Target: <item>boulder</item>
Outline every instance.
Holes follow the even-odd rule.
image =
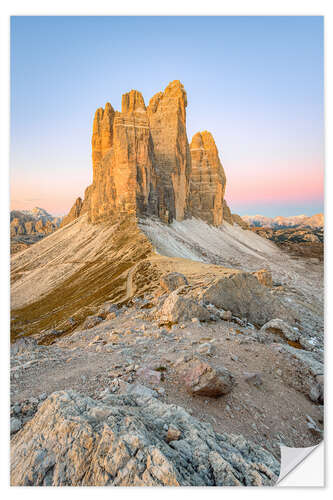
[[[182,286],[188,285],[188,283],[187,279],[183,274],[176,272],[171,272],[162,276],[160,280],[160,284],[164,290],[168,291],[166,292],[171,292],[176,290],[177,289]]]
[[[201,297],[205,303],[210,303],[221,309],[230,310],[232,314],[241,318],[245,318],[255,325],[262,326],[272,318],[279,317],[291,322],[294,321],[290,311],[275,297],[268,291],[266,287],[260,284],[257,278],[250,273],[244,272],[240,272],[216,279],[202,294]]]
[[[179,367],[181,378],[188,392],[194,395],[202,396],[217,397],[229,393],[232,389],[235,383],[234,377],[229,370],[223,367],[213,368],[208,362],[197,359],[193,359]]]
[[[210,314],[208,310],[190,298],[182,296],[177,294],[177,291],[173,291],[167,298],[164,302],[162,307],[158,314],[159,322],[168,323],[177,323],[183,321],[191,320],[193,318],[198,318],[198,320],[203,321],[210,319]]]
[[[261,330],[259,331],[263,333],[267,332],[277,334],[291,341],[298,341],[300,336],[300,332],[291,327],[287,323],[280,319],[276,318],[271,320],[262,326]]]
[[[158,393],[154,390],[139,383],[130,384],[126,382],[121,380],[119,385],[120,393],[125,394],[137,396],[141,397],[150,398],[154,397],[154,398],[158,397]]]
[[[109,395],[107,405],[71,391],[55,392],[42,404],[34,417],[11,440],[11,469],[10,480],[12,486],[208,486],[267,486],[276,484],[279,473],[279,463],[272,454],[241,436],[215,433],[211,424],[200,422],[178,406],[165,404],[156,399],[133,396]]]

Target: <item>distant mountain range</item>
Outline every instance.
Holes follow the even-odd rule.
[[[261,227],[277,229],[278,228],[323,228],[324,224],[324,215],[321,213],[311,216],[301,215],[285,217],[279,216],[272,218],[261,215],[248,215],[242,216],[242,219],[252,227]]]
[[[51,215],[44,209],[39,207],[36,207],[30,210],[12,210],[10,213],[10,225],[11,237],[14,237],[26,235],[43,235],[50,234],[59,227],[63,217],[55,217]]]

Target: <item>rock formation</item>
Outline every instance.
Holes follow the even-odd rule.
[[[224,219],[232,223],[231,214],[224,200],[226,178],[213,137],[209,132],[199,132],[193,137],[190,149],[186,131],[186,116],[187,96],[181,81],[175,80],[168,85],[165,90],[154,95],[146,108],[142,94],[136,90],[132,90],[122,96],[122,107],[121,112],[114,110],[110,103],[96,111],[93,123],[92,146],[93,182],[87,189],[82,203],[77,201],[64,221],[66,224],[83,213],[88,211],[90,221],[94,223],[104,220],[117,218],[120,213],[132,214],[136,216],[157,216],[164,222],[180,221],[191,216],[202,219],[212,225],[220,226]]]
[[[66,225],[74,220],[79,217],[80,214],[82,209],[82,205],[83,203],[81,198],[79,196],[75,202],[67,216],[64,217],[61,224],[61,227]]]
[[[88,209],[91,221],[96,222],[102,218],[111,217],[120,213],[144,214],[147,210],[152,215],[157,215],[156,178],[153,167],[153,152],[147,113],[142,95],[136,91],[132,91],[122,97],[122,112],[115,112],[108,102],[104,110],[101,108],[97,110],[94,118],[92,144],[93,174],[93,182],[87,194],[89,198]]]
[[[33,419],[17,432],[12,441],[11,450],[11,486],[89,486],[215,486],[266,486],[275,484],[279,473],[279,464],[272,454],[240,436],[216,433],[210,424],[200,422],[186,412],[182,407],[165,404],[153,398],[132,395],[120,396],[107,396],[103,403],[70,391],[55,392],[43,403]]]
[[[15,210],[11,211],[10,216],[10,233],[11,237],[26,235],[40,235],[44,236],[53,232],[58,228],[61,222],[61,217],[54,217],[44,210],[37,207],[31,211],[21,210],[23,211]]]
[[[154,163],[160,188],[159,215],[162,220],[170,222],[174,219],[181,221],[188,215],[188,202],[191,161],[186,129],[186,116],[187,96],[183,86],[179,81],[175,80],[168,85],[163,93],[159,92],[150,100],[148,108],[149,123],[154,151]]]
[[[229,310],[236,316],[248,319],[252,324],[262,326],[273,318],[281,318],[294,325],[295,319],[291,312],[284,306],[280,300],[267,292],[267,288],[260,283],[257,277],[246,272],[242,272],[223,278],[219,278],[205,290],[202,293],[202,300],[206,303],[212,304],[217,307],[225,310]]]
[[[233,214],[235,213],[231,214],[232,219],[233,223],[238,225],[244,229],[247,230],[249,229],[249,225],[244,221],[242,217],[237,214]]]
[[[226,184],[226,178],[222,164],[221,164],[215,142],[211,133],[205,131],[194,134],[190,147],[192,164],[190,190],[190,207],[191,215],[201,219],[214,226],[219,226],[223,223],[224,196]]]
[[[234,224],[233,215],[232,217],[231,211],[226,201],[227,200],[223,200],[223,220],[227,222],[232,225]]]

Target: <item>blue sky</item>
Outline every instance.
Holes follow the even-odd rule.
[[[187,126],[189,140],[198,130],[210,130],[214,136],[227,177],[226,197],[233,211],[240,213],[261,213],[269,216],[305,213],[309,215],[323,210],[324,127],[323,110],[323,17],[12,17],[11,22],[11,180],[12,208],[30,208],[37,205],[59,215],[68,211],[77,196],[82,195],[92,178],[91,155],[91,139],[92,121],[95,110],[109,101],[115,109],[120,109],[121,95],[133,88],[141,91],[147,104],[150,98],[174,79],[182,80],[188,95]]]

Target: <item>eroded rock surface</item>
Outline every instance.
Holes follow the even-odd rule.
[[[252,273],[257,279],[258,279],[259,283],[270,288],[272,287],[272,275],[270,271],[266,269],[261,269]]]
[[[138,90],[132,90],[122,96],[122,112],[115,111],[110,103],[106,103],[105,108],[97,108],[93,122],[92,145],[93,183],[86,189],[84,200],[78,199],[64,221],[64,225],[72,221],[79,215],[88,211],[90,220],[94,223],[115,218],[119,212],[129,214],[155,216],[170,224],[173,220],[181,221],[192,216],[199,218],[215,226],[221,225],[224,219],[233,224],[231,213],[224,199],[226,178],[213,137],[209,131],[199,132],[193,138],[189,148],[186,127],[187,94],[179,79],[169,83],[163,92],[159,92],[152,97],[147,108],[142,95]]]
[[[153,398],[130,396],[108,396],[107,401],[102,403],[69,390],[52,394],[42,405],[34,417],[13,437],[11,449],[11,485],[78,485],[102,486],[106,485],[141,486],[215,485],[220,486],[259,485],[271,485],[276,482],[279,472],[279,463],[271,454],[240,436],[216,433],[210,424],[201,423],[186,412],[182,407],[164,404]]]
[[[165,90],[154,95],[150,101],[147,109],[154,153],[154,163],[159,186],[159,217],[166,222],[170,222],[174,219],[183,220],[188,214],[188,200],[191,164],[191,159],[186,130],[186,118],[187,96],[186,92],[180,81],[176,80],[168,84]]]
[[[289,340],[294,341],[298,341],[300,337],[300,333],[298,329],[293,328],[280,319],[276,318],[271,320],[267,324],[263,325],[260,331],[265,332],[276,333],[276,334],[284,337]]]
[[[226,207],[226,202],[224,202],[224,196],[226,184],[226,178],[224,170],[219,158],[218,152],[211,132],[203,131],[194,135],[190,147],[192,164],[190,190],[190,207],[191,215],[201,219],[210,224],[217,226],[221,225],[224,217],[223,212]]]
[[[257,278],[249,273],[241,272],[227,277],[218,279],[206,290],[202,294],[202,298],[204,302],[212,304],[219,308],[231,311],[234,315],[246,318],[252,323],[261,326],[274,317],[278,317],[292,320],[292,315],[280,301],[269,293],[266,287],[260,284]]]
[[[210,319],[210,314],[208,310],[202,306],[192,299],[178,294],[176,290],[167,297],[158,315],[159,321],[166,323],[175,323],[182,321],[190,320],[193,318],[197,318],[199,320],[206,320]]]

